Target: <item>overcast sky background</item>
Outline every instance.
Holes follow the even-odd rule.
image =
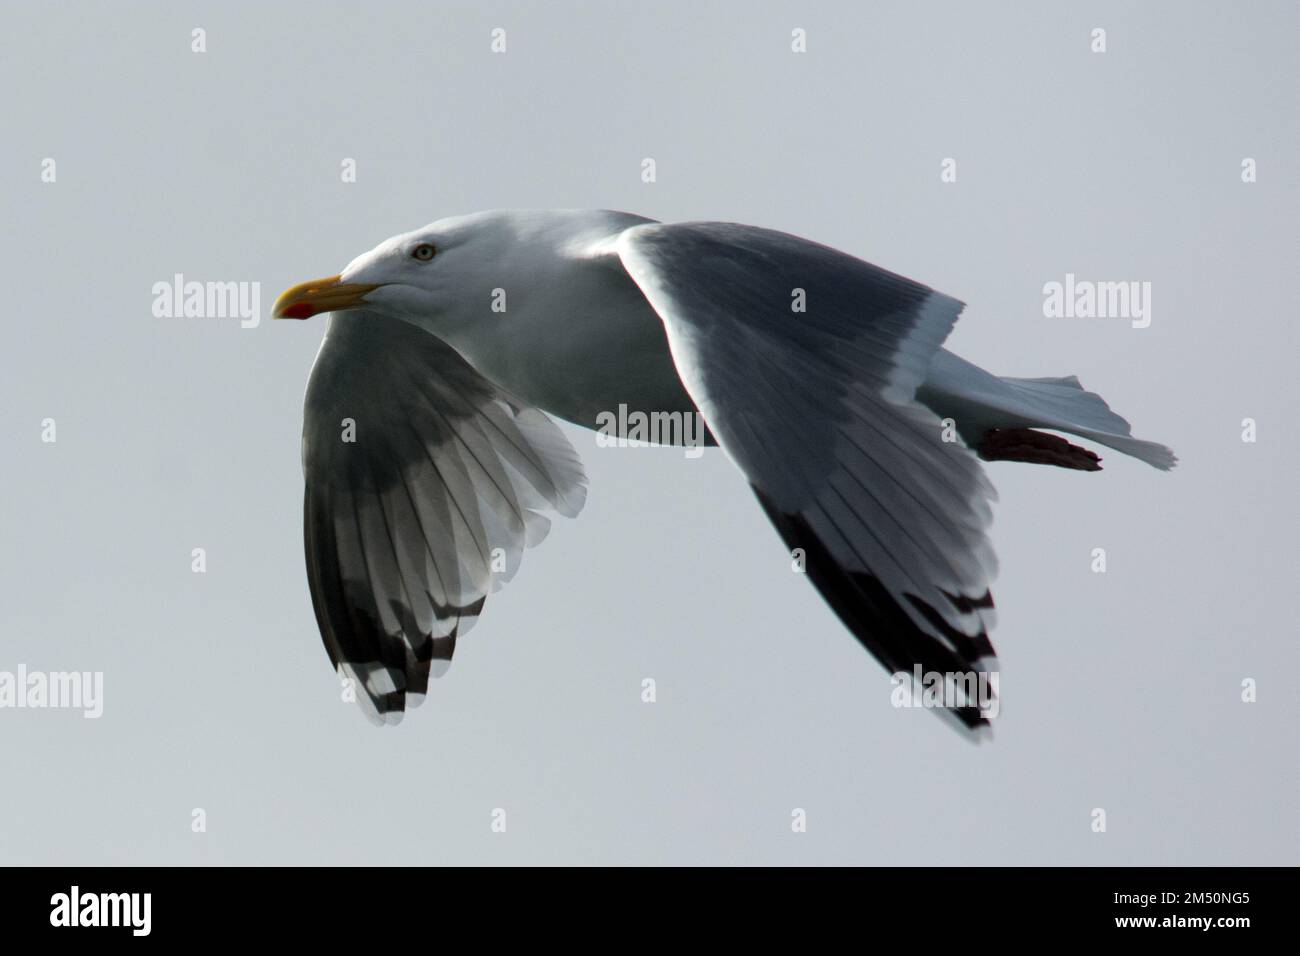
[[[0,863],[29,864],[191,863],[1290,864],[1298,863],[1296,445],[1297,7],[1292,3],[700,3],[8,4],[0,10],[0,89],[4,89],[0,250],[8,334],[1,354],[0,669],[104,671],[104,714],[1,709]],[[891,708],[888,678],[798,575],[739,474],[721,452],[597,448],[593,434],[564,426],[590,472],[589,502],[579,521],[560,521],[459,647],[454,666],[398,729],[375,729],[342,702],[313,620],[301,553],[300,399],[325,323],[269,322],[270,302],[288,284],[332,273],[382,239],[444,216],[493,207],[613,207],[667,220],[730,219],[804,234],[920,280],[969,303],[949,347],[1002,375],[1078,375],[1149,438],[1171,444],[1182,464],[1169,475],[1109,452],[1100,475],[994,463],[1002,711],[992,745],[972,746],[928,712]],[[1065,277],[1152,282],[1152,323],[1042,317],[1042,286]],[[189,280],[260,281],[263,322],[153,317],[151,287],[179,272]],[[492,28],[507,30],[507,53],[489,52]],[[192,548],[206,548],[208,573],[191,573]],[[1258,183],[1241,182],[1242,158],[1258,161]],[[957,183],[939,181],[943,158],[957,159]],[[343,158],[356,158],[357,183],[339,181]],[[1107,52],[1090,52],[1092,28],[1106,28]],[[792,809],[807,810],[808,833],[791,832]],[[207,53],[191,53],[192,28],[206,29]],[[807,30],[807,53],[790,52],[793,28]],[[43,158],[57,160],[57,183],[40,182]],[[1243,418],[1258,420],[1258,442],[1242,443]],[[644,677],[656,679],[658,702],[640,702]],[[640,181],[644,157],[657,160],[657,183]],[[57,420],[57,444],[41,443],[44,418]],[[489,829],[495,807],[508,811],[506,834]],[[1107,549],[1107,573],[1090,571],[1095,547]],[[1245,678],[1258,681],[1258,702],[1241,702]],[[1107,832],[1092,832],[1092,809],[1105,808]],[[193,809],[206,811],[207,832],[191,832]]]

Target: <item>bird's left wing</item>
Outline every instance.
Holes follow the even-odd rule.
[[[993,554],[985,534],[994,493],[974,455],[960,441],[946,442],[941,421],[914,398],[918,386],[961,309],[960,302],[836,250],[782,233],[727,223],[646,224],[623,231],[617,243],[620,260],[664,322],[677,371],[719,442],[744,472],[788,546],[804,555],[807,574],[854,635],[891,671],[957,674],[959,680],[989,668],[993,651],[986,633],[992,619]],[[946,712],[973,730],[988,722],[973,700],[959,692]]]
[[[354,685],[357,699],[372,721],[394,723],[424,695],[431,670],[438,677],[448,665],[458,638],[476,621],[488,592],[514,575],[523,548],[541,541],[550,526],[544,510],[575,516],[585,500],[585,477],[578,456],[554,423],[543,413],[501,392],[438,338],[404,322],[359,310],[332,316],[306,390],[302,455],[305,480],[304,531],[308,577],[319,628],[331,661]]]

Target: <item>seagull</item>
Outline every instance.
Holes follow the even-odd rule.
[[[610,210],[486,211],[454,217],[387,239],[333,276],[293,286],[276,300],[273,317],[294,320],[332,312],[306,388],[302,445],[306,571],[317,623],[332,665],[373,723],[395,724],[449,666],[457,643],[481,615],[487,595],[514,577],[523,551],[545,538],[553,515],[576,517],[585,501],[586,479],[579,456],[551,417],[598,430],[621,408],[646,415],[702,416],[704,444],[720,446],[743,474],[790,554],[852,635],[892,674],[995,675],[991,580],[997,568],[987,533],[995,494],[980,460],[1023,461],[1083,471],[1100,470],[1099,455],[1050,431],[1083,438],[1168,470],[1177,460],[1169,448],[1132,437],[1129,424],[1075,378],[999,378],[941,347],[964,306],[956,299],[833,248],[779,231],[728,222],[667,223]],[[990,709],[967,690],[936,698],[936,711],[975,737],[990,728]]]

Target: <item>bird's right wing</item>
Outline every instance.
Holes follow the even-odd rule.
[[[542,510],[575,516],[585,500],[585,477],[577,454],[549,417],[501,392],[438,338],[401,321],[360,310],[332,316],[309,380],[304,407],[303,460],[305,483],[304,530],[308,577],[319,628],[332,663],[355,684],[356,698],[372,721],[397,722],[406,706],[422,700],[431,670],[436,677],[448,666],[457,640],[476,621],[488,592],[514,575],[523,549],[543,539],[550,525]]]
[[[986,534],[993,491],[973,453],[960,441],[946,441],[941,420],[914,398],[935,353],[963,307],[954,299],[825,246],[769,230],[724,223],[646,224],[622,232],[617,248],[625,267],[664,322],[677,371],[721,445],[742,469],[789,548],[805,555],[807,575],[857,638],[892,672],[970,675],[989,670],[993,651],[986,632],[993,618],[989,579],[995,563]],[[974,701],[958,692],[948,712],[972,729],[987,723]]]

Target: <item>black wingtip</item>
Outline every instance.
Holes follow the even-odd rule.
[[[762,507],[790,549],[803,549],[806,574],[849,631],[892,674],[906,674],[910,680],[914,672],[969,675],[982,679],[981,686],[988,689],[992,672],[986,665],[995,661],[994,647],[984,631],[971,636],[953,629],[938,611],[915,595],[905,595],[910,603],[952,646],[923,631],[875,575],[842,567],[804,517],[781,510],[758,487],[751,485]],[[929,707],[976,742],[991,738],[992,724],[986,709],[974,704]],[[945,594],[959,611],[993,608],[992,595],[988,591],[977,597]]]

